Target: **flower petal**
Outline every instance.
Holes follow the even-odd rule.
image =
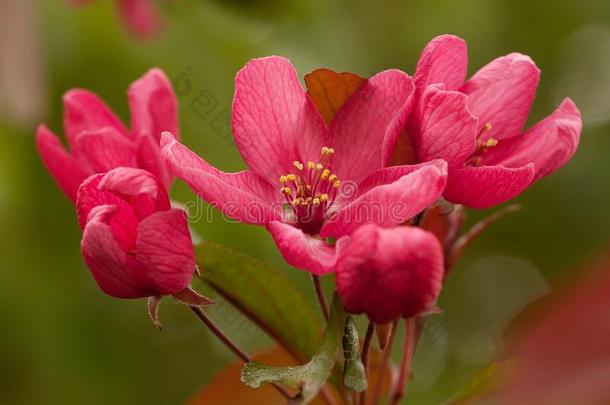
[[[105,174],[97,174],[91,176],[84,181],[79,189],[76,204],[77,217],[82,230],[85,229],[88,223],[94,219],[98,220],[101,217],[91,214],[101,206],[113,208],[112,215],[107,217],[105,221],[111,228],[116,240],[124,251],[128,251],[135,248],[135,244],[138,224],[138,218],[133,208],[124,200],[109,191],[100,189],[99,186]]]
[[[438,159],[423,163],[411,165],[404,165],[387,167],[380,169],[368,176],[358,185],[357,190],[353,197],[361,196],[373,188],[378,186],[392,183],[398,180],[402,177],[429,165],[433,165],[441,171],[446,172],[447,170],[447,163],[443,160]]]
[[[337,212],[321,229],[320,236],[338,238],[351,233],[364,224],[371,223],[384,227],[391,227],[402,223],[416,215],[437,200],[441,195],[445,187],[447,176],[446,165],[442,169],[432,164],[428,164],[406,175],[391,183],[378,186],[371,189]]]
[[[115,238],[114,232],[110,225],[98,219],[101,215],[95,215],[85,228],[81,244],[81,250],[84,260],[101,290],[107,294],[119,298],[137,298],[155,295],[153,291],[141,282],[135,261],[131,260],[126,252]]]
[[[516,135],[521,131],[526,121],[533,102],[540,75],[540,71],[532,60],[528,56],[517,53],[513,53],[496,59],[481,69],[462,87],[461,91],[469,95],[469,106],[473,115],[479,118],[480,126],[490,123],[493,127],[482,135],[482,139],[494,138],[499,140]]]
[[[519,167],[534,162],[536,172],[534,181],[557,170],[570,160],[579,144],[582,122],[580,113],[572,100],[566,99],[551,115],[538,123],[522,135],[503,140],[483,155],[483,163],[487,165],[493,165],[497,164],[508,167]]]
[[[76,147],[79,151],[82,157],[87,160],[94,172],[99,173],[106,172],[117,167],[125,166],[129,166],[133,167],[136,163],[135,148],[129,139],[112,127],[104,127],[97,129],[84,131],[78,134],[76,138]]]
[[[146,171],[141,169],[125,168],[121,167],[112,170],[105,174],[98,186],[99,190],[104,190],[112,193],[118,196],[133,206],[139,218],[145,218],[153,212],[160,210],[168,210],[170,206],[169,198],[165,190],[158,182],[157,177]]]
[[[190,284],[195,267],[195,260],[192,243],[186,218],[186,214],[183,210],[173,209],[166,211],[156,212],[141,222],[138,228],[136,260],[142,264],[146,270],[146,274],[155,286],[159,295],[167,295],[176,293],[184,289]]]
[[[167,166],[172,173],[183,180],[204,200],[221,211],[232,219],[251,224],[265,224],[280,217],[283,200],[279,200],[280,195],[279,190],[275,190],[262,178],[251,171],[244,171],[236,173],[224,173],[214,168],[194,153],[174,139],[169,133],[163,133],[161,142],[162,146],[162,154]]]
[[[468,59],[466,42],[462,39],[453,35],[441,35],[436,37],[427,44],[421,55],[417,65],[414,80],[417,91],[423,91],[428,85],[436,83],[443,83],[447,90],[457,90],[464,82],[466,76]]]
[[[339,111],[331,123],[330,130],[335,151],[333,162],[334,169],[341,180],[352,180],[357,182],[372,172],[383,167],[384,160],[389,160],[390,150],[397,138],[408,115],[413,87],[411,78],[405,73],[398,70],[388,70],[372,77],[355,92]]]
[[[468,207],[481,209],[500,204],[517,196],[527,188],[532,182],[535,170],[533,163],[519,168],[510,168],[499,166],[466,167],[452,170],[449,173],[446,190],[443,195],[449,201],[456,204],[462,204]]]
[[[163,71],[157,68],[153,68],[139,79],[131,84],[128,90],[128,97],[131,116],[131,129],[133,134],[140,136],[152,136],[157,142],[157,147],[162,131],[170,131],[179,140],[177,101],[171,83]]]
[[[335,268],[337,289],[348,311],[352,313],[366,313],[372,322],[382,324],[404,317],[408,318],[423,313],[432,307],[441,289],[443,274],[443,256],[441,246],[433,234],[416,227],[401,226],[389,229],[385,229],[372,225],[366,225],[355,231],[348,243],[339,243],[337,264]]]
[[[76,197],[78,188],[88,175],[85,168],[82,167],[73,156],[68,153],[57,137],[46,126],[42,125],[38,127],[36,135],[36,145],[43,162],[46,167],[54,178],[60,188],[70,200],[76,201]]]
[[[317,275],[322,275],[331,272],[336,260],[335,253],[335,248],[323,240],[304,233],[303,231],[288,224],[278,221],[273,221],[266,225],[286,262],[290,265]]]
[[[159,141],[152,136],[141,136],[137,148],[137,166],[148,171],[157,177],[163,185],[166,190],[169,190],[173,181],[173,177],[165,165],[161,154]]]
[[[64,130],[70,146],[75,154],[79,152],[76,146],[76,137],[83,131],[87,131],[94,130],[105,127],[111,127],[117,130],[119,133],[127,135],[128,133],[123,124],[103,101],[99,99],[97,95],[87,90],[77,89],[73,89],[64,94],[63,98],[64,106]]]
[[[149,38],[160,30],[162,24],[160,15],[154,0],[118,0],[117,4],[122,18],[129,29],[133,34],[141,38]]]
[[[328,130],[312,102],[307,96],[298,79],[296,71],[288,60],[277,56],[254,59],[238,72],[235,81],[235,94],[233,104],[233,116],[232,121],[236,145],[248,166],[256,173],[273,184],[277,183],[279,176],[294,170],[292,162],[296,160],[305,161],[315,161],[319,159],[322,146],[329,146]]]
[[[470,112],[468,108],[468,98],[465,94],[455,91],[444,91],[440,85],[431,85],[426,88],[421,99],[420,112],[414,130],[407,132],[412,135],[420,162],[435,159],[444,159],[448,164],[450,168],[461,166],[475,151],[478,125],[478,120]]]

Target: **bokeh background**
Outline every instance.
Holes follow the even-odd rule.
[[[563,170],[537,184],[518,199],[524,209],[498,222],[475,243],[448,282],[439,301],[444,311],[428,326],[416,359],[414,377],[410,386],[411,404],[437,404],[450,397],[470,379],[471,374],[504,349],[503,330],[525,307],[575,275],[579,265],[610,245],[610,3],[606,0],[498,0],[374,1],[280,0],[265,1],[179,0],[163,3],[164,31],[151,41],[136,41],[118,21],[111,0],[101,0],[77,10],[60,0],[0,1],[0,342],[0,404],[147,404],[176,404],[185,401],[234,358],[182,307],[168,302],[160,308],[165,330],[159,334],[147,320],[145,301],[119,301],[101,294],[79,258],[79,231],[72,207],[45,171],[34,148],[34,127],[42,121],[61,134],[61,95],[72,86],[93,89],[127,121],[126,86],[154,65],[163,68],[177,84],[184,142],[215,165],[229,171],[243,168],[229,133],[219,124],[230,109],[234,75],[250,58],[276,54],[290,58],[302,75],[320,66],[367,76],[390,67],[412,72],[422,47],[437,34],[454,33],[468,40],[471,73],[495,57],[514,51],[530,54],[543,72],[530,124],[551,112],[564,96],[571,96],[582,110],[585,125],[578,154]],[[195,202],[193,194],[183,184],[176,184],[172,197],[205,213],[193,226],[202,237],[223,243],[271,263],[294,280],[313,302],[308,275],[285,265],[265,229],[223,222],[220,215]],[[239,342],[252,351],[264,349],[270,342],[226,305],[211,312]],[[485,216],[489,212],[469,212],[469,224]],[[207,109],[195,103],[210,99]]]

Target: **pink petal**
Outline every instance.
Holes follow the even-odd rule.
[[[487,165],[493,165],[497,164],[508,167],[518,167],[533,163],[536,171],[535,180],[547,175],[557,170],[570,160],[578,147],[582,125],[580,113],[572,100],[566,99],[550,116],[541,121],[522,135],[500,141],[498,145],[487,152],[483,155],[483,163]]]
[[[277,184],[279,176],[294,170],[293,161],[298,160],[302,162],[319,160],[322,146],[330,146],[328,132],[322,119],[300,84],[295,70],[288,60],[280,57],[273,56],[268,58],[254,59],[238,72],[235,81],[235,94],[233,104],[233,128],[236,145],[248,166],[257,174],[266,179],[272,184]]]
[[[149,38],[160,30],[162,24],[158,9],[153,0],[118,0],[117,4],[119,7],[120,14],[130,31],[135,35],[141,38]]]
[[[112,127],[104,127],[104,128],[82,131],[76,138],[76,148],[80,151],[81,157],[87,160],[94,172],[99,173],[105,172],[117,167],[124,166],[134,166],[136,162],[135,157],[135,147],[129,139]]]
[[[416,146],[418,157],[422,162],[434,159],[444,159],[448,164],[450,168],[461,166],[475,151],[478,125],[478,121],[470,112],[468,108],[468,97],[462,93],[455,91],[446,91],[436,84],[427,87],[422,96],[419,115],[414,130],[409,131]]]
[[[429,42],[423,51],[418,62],[414,78],[415,85],[417,89],[423,91],[429,84],[440,83],[444,84],[447,90],[457,90],[464,82],[466,76],[468,59],[467,50],[467,46],[464,40],[456,36],[450,35],[440,35]]]
[[[153,137],[157,142],[157,148],[160,136],[163,131],[169,131],[179,139],[177,101],[171,83],[163,71],[157,68],[153,68],[139,79],[130,85],[128,92],[128,97],[131,116],[132,133],[136,135],[143,136],[148,135]]]
[[[75,158],[66,151],[57,137],[45,126],[42,125],[37,128],[36,141],[37,148],[44,164],[54,178],[58,185],[70,200],[75,201],[78,189],[80,185],[88,175],[84,168],[77,162]]]
[[[357,182],[374,171],[383,167],[384,161],[389,159],[389,152],[396,140],[406,120],[410,107],[410,98],[413,88],[411,78],[406,74],[398,70],[389,70],[380,73],[371,78],[357,90],[337,113],[330,126],[330,130],[335,151],[333,162],[334,170],[341,180],[352,180]],[[384,140],[387,144],[384,148]]]
[[[113,208],[112,215],[108,215],[104,220],[111,228],[115,238],[123,250],[128,251],[134,249],[135,245],[138,223],[139,221],[135,211],[127,202],[116,195],[106,190],[102,190],[99,186],[104,176],[103,174],[97,174],[91,176],[84,181],[79,189],[76,204],[77,215],[81,228],[85,229],[88,223],[93,220],[99,220],[100,217],[92,214],[101,206]],[[104,212],[110,214],[109,209]]]
[[[510,168],[499,166],[463,167],[465,168],[451,170],[448,177],[447,186],[443,195],[448,201],[457,204],[462,204],[468,207],[481,209],[490,207],[507,201],[517,196],[527,188],[532,183],[534,176],[534,165],[530,164],[519,168]]]
[[[443,258],[441,246],[433,234],[416,227],[401,226],[387,230],[373,225],[365,225],[357,230],[348,242],[339,244],[337,264],[335,268],[337,289],[348,311],[352,313],[366,313],[370,320],[378,324],[384,324],[402,317],[408,318],[423,313],[432,307],[441,289],[443,274]]]
[[[173,177],[166,167],[161,154],[159,141],[151,136],[141,136],[137,149],[137,166],[155,175],[163,185],[166,190],[170,189],[173,179]]]
[[[283,202],[280,192],[272,187],[262,178],[251,171],[244,171],[236,173],[224,173],[214,168],[194,153],[174,139],[169,133],[163,133],[161,142],[162,146],[162,154],[167,166],[173,174],[182,179],[204,200],[221,211],[230,218],[250,224],[264,224],[279,218]]]
[[[423,163],[411,165],[406,165],[386,167],[378,170],[365,178],[358,186],[356,192],[353,196],[354,198],[364,194],[375,187],[392,183],[398,180],[402,177],[429,165],[435,165],[440,171],[447,172],[447,163],[443,160],[438,159]]]
[[[153,175],[145,170],[129,168],[117,168],[106,173],[100,182],[98,188],[112,193],[118,196],[133,206],[139,218],[145,218],[153,212],[160,210],[168,210],[170,207],[169,199],[165,190],[158,182],[157,178]]]
[[[127,131],[122,123],[103,101],[98,98],[95,94],[89,91],[80,89],[73,89],[64,94],[63,98],[64,106],[64,127],[65,133],[71,148],[77,154],[76,139],[81,132],[95,130],[105,127],[111,127],[117,130],[119,133],[127,135]]]
[[[146,270],[146,274],[155,286],[159,295],[165,295],[177,293],[185,288],[190,284],[195,267],[195,258],[185,212],[177,208],[167,211],[156,212],[141,222],[138,229],[136,260],[142,264]]]
[[[141,281],[141,271],[137,271],[137,263],[130,259],[128,255],[115,238],[114,232],[110,225],[98,219],[100,212],[85,227],[81,244],[81,250],[84,260],[94,277],[98,285],[106,294],[119,298],[136,298],[154,295],[154,291]]]
[[[440,168],[432,164],[424,166],[417,170],[406,175],[391,183],[374,187],[340,210],[321,228],[320,236],[324,238],[329,237],[338,238],[345,235],[349,235],[362,225],[369,223],[376,224],[383,227],[391,227],[402,223],[418,214],[438,199],[443,192],[447,178],[446,166]]]
[[[482,135],[482,140],[492,137],[499,140],[519,134],[526,121],[533,102],[540,75],[540,71],[528,56],[517,53],[513,53],[496,59],[481,69],[460,89],[469,96],[469,106],[473,115],[479,118],[480,125],[491,124],[493,128]]]
[[[323,240],[304,233],[299,229],[279,221],[273,221],[266,225],[286,262],[292,266],[309,272],[316,275],[322,275],[331,272],[336,259],[335,256],[335,248]]]

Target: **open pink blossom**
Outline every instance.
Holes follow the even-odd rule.
[[[381,325],[402,317],[408,318],[431,310],[441,289],[444,270],[442,249],[438,240],[433,234],[416,227],[400,226],[389,229],[384,229],[374,225],[365,225],[353,233],[351,237],[345,238],[338,242],[338,257],[335,269],[337,289],[348,311],[352,313],[365,313],[371,321]]]
[[[579,111],[570,99],[565,99],[551,115],[522,133],[535,96],[540,71],[528,56],[513,53],[496,59],[478,71],[472,78],[464,82],[467,70],[467,50],[464,40],[450,35],[443,35],[432,40],[423,51],[416,69],[414,106],[406,129],[419,162],[442,158],[448,163],[449,171],[447,186],[443,196],[449,201],[475,208],[483,208],[499,204],[517,196],[535,181],[562,167],[572,156],[578,146],[582,124]]]
[[[409,112],[412,87],[410,76],[396,70],[389,70],[373,76],[347,101],[327,127],[299,82],[296,72],[288,60],[279,56],[252,60],[237,74],[232,119],[235,142],[249,169],[238,173],[224,173],[213,167],[178,142],[169,133],[162,134],[162,153],[172,173],[186,181],[199,196],[221,210],[226,215],[241,222],[267,226],[288,264],[318,274],[330,272],[335,260],[335,248],[326,242],[327,237],[337,238],[350,234],[364,223],[375,223],[384,227],[394,226],[416,215],[440,197],[446,181],[446,167],[442,160],[422,165],[385,168],[396,140]]]
[[[176,98],[170,83],[164,73],[159,69],[152,69],[129,87],[128,98],[131,115],[131,130],[127,129],[117,116],[92,92],[80,89],[73,89],[64,94],[64,129],[70,150],[66,151],[60,140],[44,125],[39,126],[37,133],[37,147],[44,163],[66,195],[75,202],[78,188],[83,181],[92,174],[106,172],[119,166],[141,168],[157,176],[166,188],[170,185],[172,177],[163,164],[159,149],[159,139],[161,132],[166,130],[179,135]]]
[[[120,298],[154,297],[178,293],[189,286],[195,267],[195,258],[185,212],[179,209],[172,209],[164,187],[151,173],[138,169],[120,167],[112,170],[105,174],[95,174],[86,179],[78,191],[77,212],[80,225],[83,230],[81,248],[83,257],[100,288],[109,295]]]
[[[161,16],[155,0],[116,0],[116,5],[119,15],[130,32],[136,36],[143,39],[149,38],[160,31],[162,24]],[[93,2],[95,0],[68,0],[69,3],[75,6],[82,6]]]

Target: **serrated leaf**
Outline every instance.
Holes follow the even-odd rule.
[[[316,352],[319,342],[319,335],[323,325],[303,295],[285,276],[267,265],[244,254],[221,245],[207,241],[196,246],[198,264],[201,269],[201,279],[210,286],[269,334],[296,358],[303,360],[311,358]]]
[[[352,317],[348,316],[345,326],[343,341],[344,359],[345,359],[343,375],[345,388],[346,387],[357,392],[364,392],[367,388],[367,382],[365,369],[360,357],[360,348],[358,331]]]
[[[310,362],[301,366],[291,367],[275,367],[256,362],[247,363],[242,369],[241,380],[247,385],[253,388],[257,388],[266,383],[277,383],[294,388],[300,388],[300,395],[294,400],[294,404],[308,404],[318,393],[330,376],[337,356],[347,317],[339,298],[336,294],[332,304],[330,317],[319,352],[312,358]]]

